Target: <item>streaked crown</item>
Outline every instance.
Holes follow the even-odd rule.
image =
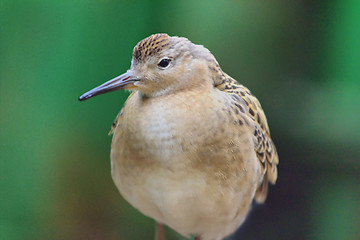
[[[134,47],[133,54],[134,60],[140,62],[144,61],[147,57],[152,56],[159,52],[161,50],[168,46],[170,43],[171,38],[169,35],[165,34],[155,34],[146,38],[141,41]]]

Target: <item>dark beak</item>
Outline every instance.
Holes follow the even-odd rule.
[[[133,83],[140,80],[138,78],[134,77],[130,70],[127,71],[127,72],[103,84],[91,90],[79,97],[79,101],[83,101],[95,96],[98,95],[109,92],[121,89],[133,87]]]

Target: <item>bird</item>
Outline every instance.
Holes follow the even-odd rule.
[[[202,45],[198,45],[183,37],[171,36],[165,33],[157,33],[138,42],[134,48],[130,69],[123,74],[83,94],[78,100],[83,101],[100,94],[122,89],[132,91],[111,127],[112,140],[110,157],[112,178],[122,197],[143,214],[156,221],[156,240],[165,240],[164,224],[185,237],[193,237],[198,240],[221,240],[234,233],[247,218],[253,202],[264,203],[268,193],[268,184],[275,184],[278,175],[277,170],[279,159],[276,148],[271,138],[266,116],[258,100],[247,88],[225,73],[211,52]]]

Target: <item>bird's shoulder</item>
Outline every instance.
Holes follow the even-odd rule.
[[[262,183],[258,189],[255,197],[257,202],[264,202],[267,194],[268,181],[273,184],[276,182],[277,176],[277,165],[279,161],[276,148],[271,138],[267,120],[264,112],[258,99],[251,93],[249,89],[239,83],[234,79],[224,73],[222,83],[215,86],[220,90],[230,95],[232,100],[231,102],[233,109],[238,110],[247,115],[247,119],[251,121],[250,127],[252,132],[255,146],[255,151],[262,168],[262,173],[265,175]],[[242,115],[235,115],[240,117]]]

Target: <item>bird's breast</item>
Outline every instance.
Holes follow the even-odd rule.
[[[180,232],[194,232],[213,227],[217,225],[216,221],[208,225],[194,226],[204,216],[212,219],[214,216],[224,222],[244,217],[250,204],[259,180],[260,167],[257,162],[252,141],[250,135],[245,128],[238,128],[233,123],[233,119],[228,116],[226,105],[227,98],[219,93],[208,93],[214,96],[203,96],[204,93],[184,93],[160,100],[154,99],[143,99],[137,94],[130,98],[126,104],[123,113],[121,123],[116,129],[113,138],[111,154],[112,168],[112,174],[114,181],[124,198],[143,213],[159,221],[164,222]],[[244,206],[244,212],[238,215],[237,211],[233,211],[233,205]],[[225,210],[217,209],[216,205],[223,205]],[[244,199],[245,205],[240,204]]]
[[[124,110],[124,117],[122,127],[122,137],[128,139],[123,143],[137,152],[144,152],[149,157],[153,156],[159,160],[163,160],[167,162],[192,150],[210,138],[216,138],[216,134],[224,128],[225,128],[226,116],[219,113],[222,111],[220,101],[224,101],[219,96],[218,103],[210,98],[197,93],[189,92],[160,98],[148,99],[143,99],[139,96],[134,96],[126,106]]]

